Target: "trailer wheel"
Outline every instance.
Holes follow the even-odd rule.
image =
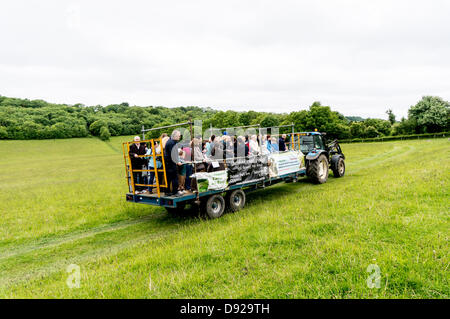
[[[329,170],[329,166],[328,161],[325,155],[320,155],[317,159],[310,161],[309,162],[307,166],[307,174],[312,180],[315,183],[321,184],[326,182],[328,178]]]
[[[204,210],[208,216],[212,219],[218,218],[222,216],[224,212],[225,208],[225,201],[223,197],[223,196],[217,194],[209,197],[206,201],[203,206]]]
[[[240,189],[239,189],[232,191],[227,197],[227,202],[228,206],[232,212],[236,212],[243,208],[245,204],[246,200],[246,197],[245,192]]]
[[[178,215],[184,212],[186,204],[185,203],[181,203],[176,207],[165,207],[168,213],[174,215]]]
[[[331,161],[331,168],[333,172],[334,177],[338,178],[344,176],[345,172],[345,164],[344,160],[341,156],[337,155],[333,155]]]

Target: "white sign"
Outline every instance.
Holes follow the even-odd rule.
[[[270,171],[270,176],[273,177],[281,176],[287,174],[294,173],[298,171],[303,168],[303,153],[296,151],[288,151],[290,152],[277,153],[273,153],[269,155]]]

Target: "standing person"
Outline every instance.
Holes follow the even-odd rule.
[[[171,184],[171,193],[167,194],[170,196],[180,196],[184,194],[178,191],[178,180],[177,167],[183,164],[181,162],[179,159],[178,149],[177,144],[180,139],[181,135],[180,131],[174,130],[172,133],[171,138],[165,143],[164,156],[166,170],[167,176],[168,184]]]
[[[145,155],[147,151],[145,143],[140,143],[140,137],[135,135],[134,139],[134,143],[130,146],[129,150],[129,154],[131,162],[131,166],[132,170],[140,170],[145,169],[146,163],[146,159],[138,156]],[[134,184],[144,184],[144,180],[142,172],[133,172]],[[142,186],[136,186],[135,189],[136,194],[140,194],[146,188]]]
[[[245,144],[245,139],[243,136],[238,136],[234,145],[234,156],[237,157],[247,157],[249,153],[249,149],[246,143]]]
[[[186,166],[189,165],[185,163],[185,154],[183,150],[180,150],[179,153],[179,159],[182,164],[182,165],[178,167],[178,180],[179,184],[178,189],[180,192],[185,193],[185,189],[186,173]]]
[[[186,171],[185,188],[186,192],[191,192],[191,180],[190,176],[191,176],[193,172],[192,159],[192,152],[190,146],[191,145],[189,145],[182,148],[184,156],[185,166]]]
[[[217,136],[214,141],[211,152],[210,162],[207,168],[208,172],[220,171],[225,169],[224,160],[223,162],[224,156],[223,143],[222,141],[223,137]]]
[[[279,151],[282,152],[286,151],[286,134],[282,134],[280,138],[279,139],[278,145],[279,147]]]
[[[164,133],[161,137],[162,141],[162,146],[164,150],[165,148],[165,146],[168,140],[171,139],[167,136],[168,135]]]
[[[151,147],[147,150],[146,155],[151,155],[148,160],[148,169],[154,169],[154,161],[153,157],[152,148]],[[149,179],[148,184],[156,184],[155,177],[155,171],[150,171],[149,174]],[[157,168],[156,166],[157,170],[158,170],[162,168],[162,164],[161,157],[157,156],[155,157]],[[163,172],[157,172],[158,180],[160,185],[165,183],[163,175]],[[155,153],[160,155],[161,151],[161,147],[156,141],[155,148]],[[153,187],[154,186],[149,186],[148,191],[149,189],[149,193],[152,193]]]
[[[212,146],[211,153],[211,160],[223,160],[224,156],[224,145],[221,137],[219,136],[217,137],[216,137],[214,142]]]
[[[229,160],[234,158],[234,146],[232,137],[228,135],[227,134],[224,138],[224,159]]]

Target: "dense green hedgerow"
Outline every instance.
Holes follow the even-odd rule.
[[[170,108],[158,106],[131,106],[127,103],[115,104],[105,106],[85,106],[81,104],[69,105],[48,103],[41,100],[32,100],[12,98],[0,96],[0,139],[55,139],[77,137],[97,136],[101,137],[101,131],[103,127],[103,138],[107,138],[107,130],[111,136],[132,135],[140,133],[143,126],[147,128],[156,127],[194,120],[202,120],[204,129],[211,127],[221,128],[261,124],[261,127],[270,127],[295,123],[295,131],[311,131],[316,129],[322,132],[327,132],[329,137],[343,139],[367,138],[440,132],[449,130],[450,116],[450,106],[448,102],[436,97],[425,97],[410,109],[408,118],[397,122],[392,111],[388,110],[389,120],[377,119],[362,119],[358,117],[347,117],[315,101],[308,109],[286,113],[273,113],[250,111],[245,112],[227,111],[217,111],[210,108],[202,108],[194,106]],[[291,128],[283,128],[280,133],[289,133]],[[149,137],[156,136],[162,132],[155,131]]]

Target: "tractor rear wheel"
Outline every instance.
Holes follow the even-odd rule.
[[[243,208],[245,204],[246,198],[244,191],[240,189],[236,189],[229,193],[227,197],[227,203],[229,208],[232,212],[236,212]]]
[[[313,181],[315,183],[321,184],[326,182],[328,178],[329,170],[329,166],[327,158],[325,155],[320,155],[317,159],[310,161],[309,162],[307,166],[307,174]]]
[[[222,195],[217,194],[211,196],[204,202],[203,203],[202,207],[204,211],[205,211],[209,218],[213,219],[221,217],[223,215],[225,208],[225,201]]]
[[[341,156],[337,155],[334,155],[331,160],[331,168],[333,172],[334,177],[336,177],[336,178],[344,176],[345,172],[345,164],[344,160]]]

